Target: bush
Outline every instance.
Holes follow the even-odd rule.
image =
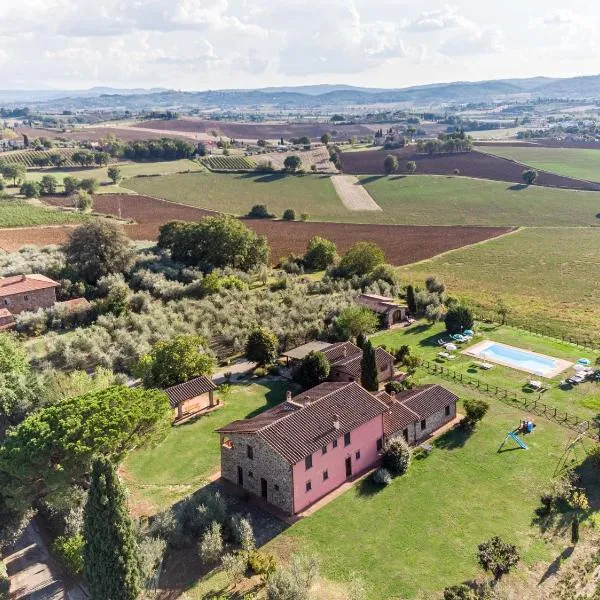
[[[252,572],[257,575],[269,575],[274,572],[277,564],[274,555],[266,552],[262,552],[258,550],[254,550],[248,553],[248,565]]]
[[[296,218],[296,214],[294,209],[286,209],[283,214],[283,219],[289,221],[294,221]]]
[[[443,600],[476,600],[477,597],[475,593],[471,588],[464,584],[460,584],[444,588],[443,595]]]
[[[213,521],[208,529],[202,537],[199,546],[199,553],[200,557],[204,562],[211,563],[217,562],[223,552],[223,545],[222,528],[220,523]]]
[[[312,586],[318,574],[317,564],[313,557],[294,555],[289,568],[278,568],[269,578],[267,584],[267,600],[309,600]]]
[[[472,428],[480,421],[481,421],[489,409],[489,404],[483,400],[473,398],[463,400],[463,406],[465,410],[465,425]]]
[[[460,333],[468,329],[472,329],[474,323],[473,312],[468,308],[461,305],[453,305],[448,310],[444,319],[447,331],[452,334]]]
[[[372,477],[375,484],[383,486],[391,484],[392,477],[389,471],[385,467],[381,467],[374,472]]]
[[[9,600],[10,597],[9,592],[10,586],[10,582],[8,576],[6,567],[3,561],[0,559],[0,600]]]
[[[304,263],[306,267],[312,270],[323,270],[336,262],[337,258],[337,248],[335,244],[329,240],[315,235],[309,242],[304,258]]]
[[[26,181],[21,184],[20,189],[20,193],[27,198],[38,198],[41,194],[41,186],[36,182]]]
[[[245,348],[245,353],[248,360],[254,361],[264,365],[272,362],[277,358],[279,349],[279,341],[276,335],[271,331],[265,328],[257,328],[250,333]]]
[[[255,378],[262,378],[266,377],[268,373],[267,369],[260,367],[256,367],[258,368],[254,369],[253,374]]]
[[[52,545],[52,551],[67,570],[72,574],[77,575],[83,572],[84,561],[83,557],[84,539],[81,533],[70,537],[61,536],[55,539]]]
[[[221,562],[223,569],[227,575],[230,585],[235,585],[243,579],[247,566],[247,557],[242,553],[236,552],[238,553],[230,553],[223,555]]]
[[[383,466],[395,475],[402,475],[408,470],[412,455],[411,450],[407,443],[401,438],[395,438],[387,442],[385,447],[382,462]]]
[[[274,218],[275,215],[269,212],[266,205],[262,204],[257,204],[252,207],[247,216],[250,218],[261,219],[269,219]]]
[[[527,185],[532,185],[535,181],[536,180],[538,175],[537,171],[536,171],[532,169],[527,169],[522,172],[522,177],[524,181]]]
[[[92,210],[93,206],[93,200],[90,194],[84,190],[80,190],[74,198],[73,205],[79,210],[83,212],[88,212]]]
[[[256,545],[253,529],[249,518],[240,517],[238,514],[232,520],[232,526],[231,524],[233,538],[237,545],[245,552],[250,552],[254,550]]]
[[[410,388],[410,385],[407,378],[405,380],[401,382],[399,381],[391,381],[386,383],[384,388],[387,393],[391,395],[392,394],[396,394],[406,390]]]

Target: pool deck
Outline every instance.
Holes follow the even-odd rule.
[[[552,379],[568,368],[573,366],[574,363],[561,359],[517,347],[504,344],[490,340],[485,340],[465,349],[461,353],[478,359],[484,361],[497,364],[525,372],[548,379]],[[539,371],[518,366],[514,362],[490,357],[485,355],[485,350],[493,345],[500,346],[520,351],[549,360],[553,361],[556,365],[554,369],[550,370],[543,374]]]

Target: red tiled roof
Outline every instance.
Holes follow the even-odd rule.
[[[345,373],[358,380],[361,378],[362,350],[354,346],[358,350],[358,354],[354,354],[348,358],[341,358],[332,362],[330,361],[332,369]],[[382,368],[394,363],[394,357],[386,351],[381,348],[375,348],[375,358],[378,371]]]
[[[449,405],[455,404],[458,399],[456,395],[442,386],[437,384],[431,384],[424,386],[420,386],[413,389],[400,392],[396,394],[396,400],[419,415],[420,419],[426,419],[432,415],[442,410]]]
[[[165,392],[169,399],[171,407],[174,408],[183,402],[217,389],[217,387],[209,377],[201,376],[165,389]]]
[[[322,353],[325,354],[331,364],[337,361],[351,358],[352,356],[361,355],[362,353],[361,349],[357,346],[350,342],[340,342],[332,345],[322,350]]]
[[[243,433],[257,435],[264,440],[290,464],[295,464],[333,440],[338,438],[387,411],[387,406],[356,383],[324,383],[294,397],[292,401],[288,401],[253,418],[234,422],[217,430],[221,433]],[[333,427],[336,415],[339,419],[339,428]]]
[[[361,294],[358,298],[357,302],[361,305],[377,313],[385,313],[391,310],[402,308],[406,308],[405,306],[397,304],[392,298],[373,294]]]
[[[0,297],[8,296],[20,293],[24,293],[32,291],[56,287],[60,287],[59,283],[43,275],[37,274],[29,274],[25,275],[21,275],[5,277],[0,278]]]
[[[388,436],[404,429],[410,424],[421,420],[421,416],[403,404],[390,397],[391,403],[388,412],[384,414],[384,433]]]
[[[4,308],[0,308],[0,319],[5,318],[12,317],[14,318],[12,314],[8,309]]]

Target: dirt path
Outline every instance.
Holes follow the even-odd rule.
[[[359,181],[357,177],[350,175],[340,175],[330,178],[339,197],[346,208],[352,211],[382,211],[381,207],[375,202],[366,189]]]

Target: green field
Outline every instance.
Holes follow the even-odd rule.
[[[118,186],[113,185],[108,176],[107,167],[103,167],[60,169],[44,169],[32,171],[28,171],[26,179],[32,181],[40,181],[44,175],[53,175],[58,179],[61,186],[64,178],[68,176],[80,178],[96,178],[100,184],[99,193],[130,193],[129,186],[130,178],[141,176],[155,176],[190,171],[200,171],[204,168],[196,161],[182,159],[173,161],[145,162],[129,162],[116,165],[120,168],[123,179]]]
[[[405,344],[411,347],[411,351],[422,358],[460,373],[464,376],[474,378],[491,387],[495,386],[516,393],[520,398],[537,399],[549,406],[579,417],[578,422],[600,418],[600,383],[588,382],[576,386],[561,388],[559,382],[575,373],[571,367],[552,379],[543,381],[549,389],[540,395],[531,391],[526,385],[529,380],[536,377],[525,372],[496,364],[491,370],[483,370],[474,365],[479,360],[457,353],[455,360],[443,360],[437,356],[442,349],[437,343],[440,338],[450,341],[443,324],[428,325],[424,321],[405,329],[399,329],[378,333],[371,338],[375,344],[396,349]],[[486,340],[491,340],[561,359],[574,363],[581,357],[588,357],[593,363],[600,354],[575,347],[568,343],[536,335],[510,327],[481,324],[477,328],[476,334],[471,345]],[[459,350],[463,350],[469,345],[460,345]]]
[[[80,222],[88,217],[81,214],[56,210],[35,205],[24,201],[16,200],[6,200],[2,199],[0,202],[0,227],[4,228],[15,227],[25,227],[41,225],[60,225]]]
[[[267,204],[269,210],[280,216],[286,208],[294,208],[297,214],[309,213],[311,220],[360,223],[427,225],[471,225],[590,226],[600,224],[600,193],[535,187],[523,188],[506,183],[460,177],[428,176],[393,177],[363,177],[367,190],[384,211],[350,211],[345,208],[335,192],[328,176],[304,176],[194,173],[145,179],[141,178],[125,181],[122,185],[137,192],[199,207],[242,215],[247,213],[255,203]]]
[[[287,384],[283,382],[273,382],[268,384],[254,384],[236,385],[230,398],[225,399],[222,407],[196,421],[174,427],[166,440],[154,448],[146,448],[132,452],[125,461],[123,467],[126,477],[127,485],[132,494],[132,503],[140,506],[151,513],[155,510],[164,508],[195,490],[207,481],[219,468],[220,453],[219,436],[213,431],[231,421],[248,417],[284,400]],[[217,391],[217,397],[221,397]]]
[[[286,208],[293,208],[298,216],[302,213],[308,213],[312,220],[328,220],[337,221],[347,213],[338,197],[328,176],[292,176],[279,173],[271,174],[227,174],[196,173],[187,175],[174,175],[157,178],[144,179],[140,178],[126,182],[126,186],[141,194],[147,194],[198,207],[241,215],[247,214],[254,204],[266,204],[270,212],[280,216]]]
[[[600,225],[600,193],[548,188],[515,186],[509,183],[460,177],[432,176],[411,176],[407,177],[366,177],[362,179],[368,191],[383,210],[383,213],[373,213],[372,217],[380,221],[416,225],[534,226],[581,226]]]
[[[591,338],[600,344],[600,265],[597,259],[600,246],[600,228],[536,228],[522,230],[484,243],[453,251],[426,261],[400,268],[405,277],[421,285],[425,278],[432,274],[443,278],[451,295],[463,298],[478,311],[493,312],[500,297],[510,309],[509,321],[530,327],[544,327],[558,335],[570,335],[581,338]]]
[[[499,145],[477,147],[478,150],[506,158],[529,165],[535,168],[552,172],[570,177],[593,181],[600,181],[600,149],[592,149],[517,147],[508,147]]]
[[[530,450],[497,452],[507,432],[517,425],[523,414],[492,399],[490,412],[471,437],[458,430],[448,433],[435,442],[432,454],[421,460],[414,460],[408,473],[384,489],[375,489],[368,483],[357,485],[309,517],[298,522],[271,543],[273,549],[294,547],[314,554],[320,559],[321,572],[333,580],[347,580],[351,572],[358,572],[367,582],[369,600],[436,598],[445,586],[473,579],[479,571],[476,561],[477,544],[496,534],[518,545],[525,566],[540,562],[549,563],[565,547],[540,537],[538,528],[532,524],[541,492],[548,486],[571,433],[558,426],[540,419],[534,434],[525,438]],[[464,396],[464,388],[456,387],[455,392]]]

